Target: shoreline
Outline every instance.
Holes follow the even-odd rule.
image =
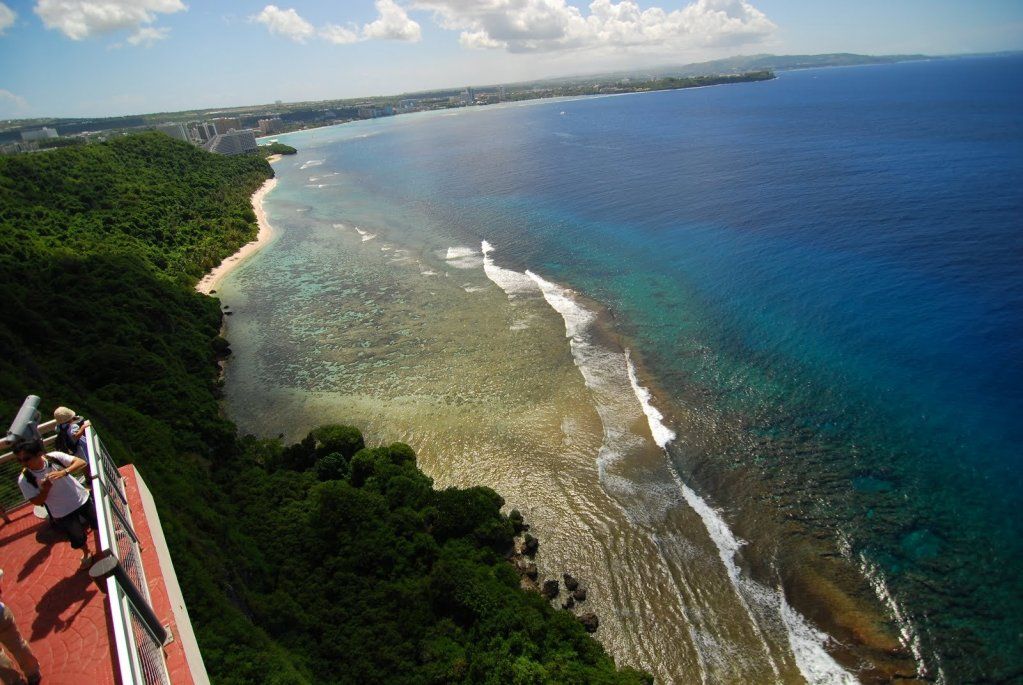
[[[256,238],[242,246],[238,251],[227,257],[218,265],[206,274],[195,286],[196,291],[209,296],[227,275],[268,243],[273,235],[273,228],[268,219],[263,206],[263,198],[276,187],[277,181],[276,176],[265,181],[253,194],[251,198],[251,204],[256,215],[259,228]]]

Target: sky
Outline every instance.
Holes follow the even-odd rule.
[[[681,64],[740,54],[798,54],[832,52],[953,54],[1023,49],[1023,1],[1015,0],[520,0],[274,0],[77,0],[0,0],[0,119],[51,116],[102,116],[394,94],[434,88],[482,85],[656,65]]]

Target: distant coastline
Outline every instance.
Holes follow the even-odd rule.
[[[234,254],[226,258],[222,262],[203,277],[196,285],[195,290],[208,296],[215,289],[223,278],[268,243],[273,234],[273,229],[266,215],[263,205],[263,198],[275,188],[277,183],[277,177],[267,180],[252,196],[252,206],[257,218],[259,229],[256,239],[244,245]]]

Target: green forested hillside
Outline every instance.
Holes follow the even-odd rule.
[[[406,445],[367,449],[355,429],[325,428],[295,447],[236,437],[234,427],[218,414],[214,342],[222,320],[217,301],[192,291],[202,273],[256,235],[249,196],[273,171],[261,157],[221,157],[154,133],[43,153],[0,158],[0,417],[7,421],[27,393],[41,394],[46,410],[65,403],[93,420],[117,460],[136,463],[153,492],[209,672],[215,683],[646,682],[646,675],[620,670],[570,614],[555,611],[537,595],[520,592],[516,575],[503,558],[513,533],[498,496],[488,489],[434,491]]]

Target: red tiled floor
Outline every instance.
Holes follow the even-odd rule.
[[[106,598],[80,564],[80,553],[72,549],[64,537],[50,527],[48,522],[35,517],[31,505],[9,512],[11,523],[0,522],[0,566],[5,573],[0,585],[4,602],[11,608],[20,630],[40,662],[44,685],[112,685],[120,683]],[[141,500],[134,467],[121,468],[134,528],[139,540],[153,610],[163,625],[170,627],[172,636],[179,634],[155,546],[154,537]],[[181,642],[174,639],[163,649],[172,685],[194,685]],[[89,549],[98,551],[98,536],[92,533]]]
[[[0,567],[6,572],[0,583],[3,599],[13,612],[22,634],[30,644],[41,665],[41,669],[46,685],[101,685],[118,683],[115,660],[111,649],[105,596],[91,580],[86,570],[80,567],[80,553],[72,548],[62,536],[51,528],[48,522],[35,517],[29,505],[10,513],[11,523],[0,523]],[[98,547],[98,540],[93,533],[90,546],[94,552]]]

